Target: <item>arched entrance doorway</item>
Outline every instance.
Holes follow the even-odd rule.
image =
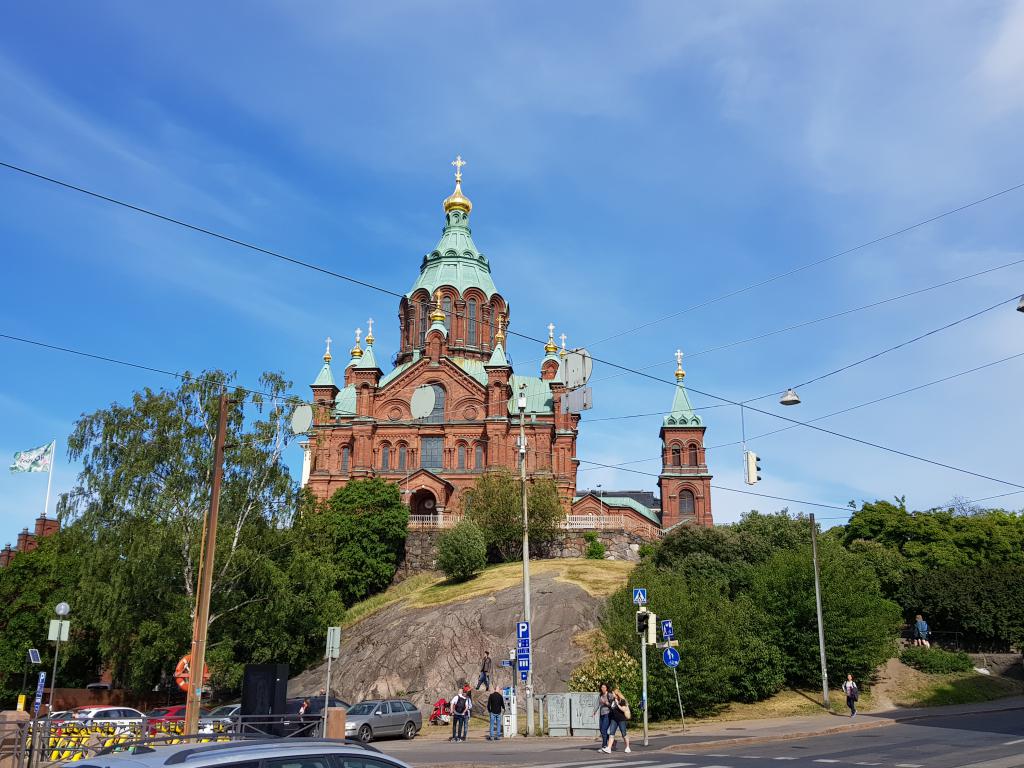
[[[434,515],[438,513],[437,506],[437,501],[433,492],[428,489],[422,488],[413,493],[410,502],[410,513],[413,515]]]

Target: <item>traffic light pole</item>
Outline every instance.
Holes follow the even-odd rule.
[[[648,682],[647,659],[647,642],[648,638],[646,633],[641,635],[642,687],[643,728],[643,743],[645,747],[649,745],[648,722]]]

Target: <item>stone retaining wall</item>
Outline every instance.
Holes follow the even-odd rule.
[[[398,568],[393,583],[397,583],[412,575],[423,572],[436,570],[437,549],[436,542],[443,531],[435,529],[422,529],[408,531],[404,552],[400,559]],[[641,537],[627,532],[597,531],[597,539],[606,546],[605,559],[612,560],[638,561],[640,548],[647,541]],[[550,546],[548,554],[549,558],[584,558],[588,544],[582,531],[566,531],[561,534],[561,538]]]

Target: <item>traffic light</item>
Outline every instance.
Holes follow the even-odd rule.
[[[658,625],[657,616],[651,612],[648,616],[648,621],[646,629],[646,643],[649,645],[657,645],[657,629]]]
[[[753,485],[761,479],[761,474],[760,457],[752,451],[744,451],[745,467],[745,482],[749,485]]]
[[[649,613],[644,609],[640,609],[636,615],[636,631],[638,635],[645,636],[648,634],[649,620]]]

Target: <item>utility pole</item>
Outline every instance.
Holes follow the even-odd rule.
[[[220,492],[222,484],[228,401],[226,390],[222,388],[219,400],[219,415],[216,439],[210,505],[203,528],[200,556],[199,574],[190,661],[190,670],[183,732],[187,735],[198,734],[199,716],[205,673],[205,658],[216,542]]]
[[[530,623],[532,636],[536,636],[533,632],[530,593],[529,546],[527,480],[526,463],[527,457],[525,431],[525,420],[526,398],[525,393],[521,387],[517,402],[520,417],[519,422],[520,431],[519,446],[523,534],[522,554],[523,560],[524,620]],[[527,737],[533,735],[534,727],[533,688],[532,684],[533,668],[532,639],[531,641],[530,652],[530,665],[527,671],[525,697]]]
[[[816,606],[821,673],[823,698],[824,709],[829,710],[829,689],[827,673],[821,595],[819,567],[817,549],[816,524],[814,514],[810,513],[811,534]]]
[[[643,734],[643,743],[645,747],[649,745],[648,722],[648,683],[647,660],[647,648],[648,634],[641,634],[642,679]],[[648,621],[651,621],[649,616]]]

